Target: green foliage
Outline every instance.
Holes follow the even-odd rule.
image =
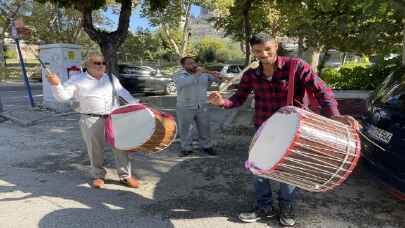
[[[139,31],[134,34],[130,34],[126,40],[120,48],[118,56],[119,58],[119,62],[137,62],[141,60],[152,60],[159,59],[161,54],[161,41],[158,35],[146,30],[144,31]]]
[[[352,63],[343,65],[339,70],[331,68],[328,68],[323,71],[320,77],[334,89],[353,90],[372,90],[376,88],[385,78],[390,73],[396,69],[400,67],[400,58],[396,58],[394,59],[388,60],[381,63],[372,65],[368,65],[363,63],[358,64]]]
[[[16,59],[17,57],[17,52],[14,50],[9,50],[9,49],[5,51],[5,58],[8,59]]]
[[[205,37],[193,45],[193,52],[199,62],[203,63],[222,62],[230,62],[241,61],[243,58],[243,54],[240,49],[237,45],[237,43],[233,43],[228,40],[212,37]]]
[[[239,1],[234,1],[233,5],[228,5],[228,11],[220,15],[215,18],[216,27],[224,29],[227,35],[229,35],[238,41],[243,41],[246,39],[246,35],[249,35],[264,31],[269,33],[274,36],[283,34],[283,29],[286,25],[286,19],[275,6],[276,5],[273,1],[253,0],[241,0]],[[247,34],[244,28],[245,22],[244,14],[246,14],[247,4],[251,4],[251,7],[249,11],[249,23],[251,31],[251,34]]]
[[[389,1],[371,0],[304,0],[299,3],[295,1],[284,0],[280,0],[277,5],[282,14],[287,16],[288,20],[288,35],[304,38],[307,47],[319,47],[334,48],[344,52],[352,52],[365,54],[384,53],[397,53],[401,39],[402,23],[402,18],[399,12],[393,9]]]
[[[69,7],[77,9],[82,9],[95,10],[99,9],[103,7],[107,4],[107,1],[105,0],[90,1],[76,0],[34,0],[41,3],[51,2],[55,4],[57,4],[62,7],[66,7],[69,8]]]

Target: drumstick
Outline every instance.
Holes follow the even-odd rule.
[[[30,45],[27,45],[29,48],[31,52],[37,59],[40,63],[40,64],[44,69],[47,73],[48,75],[52,73],[50,70],[40,58],[35,52]]]
[[[238,75],[234,77],[230,80],[226,82],[221,84],[219,90],[220,93],[222,93],[232,85],[235,81],[239,80],[246,71],[251,68],[251,69],[255,69],[259,66],[259,62],[258,61],[254,61],[251,63],[241,71]]]

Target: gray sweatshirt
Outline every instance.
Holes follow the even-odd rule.
[[[193,75],[189,73],[183,69],[175,73],[173,77],[176,84],[177,94],[177,106],[191,108],[195,108],[199,107],[208,103],[207,96],[207,89],[210,84],[214,81],[218,81],[219,80],[211,75],[205,73],[198,75]]]

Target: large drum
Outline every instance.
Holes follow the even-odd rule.
[[[259,128],[252,140],[249,151],[249,158],[245,165],[253,174],[273,179],[277,181],[293,185],[306,190],[316,192],[322,192],[330,190],[341,184],[351,173],[356,165],[360,155],[360,141],[357,131],[351,127],[342,123],[329,119],[293,106],[287,106],[280,109]]]
[[[114,148],[130,152],[135,152],[139,151],[146,152],[158,152],[168,147],[172,142],[176,136],[176,124],[172,115],[163,113],[145,106],[142,104],[129,104],[113,110],[109,117],[106,119],[105,130],[107,142],[111,144]]]

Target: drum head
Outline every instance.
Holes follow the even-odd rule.
[[[287,152],[288,147],[292,144],[298,128],[299,128],[299,114],[295,112],[285,113],[280,113],[276,112],[272,117],[265,121],[256,133],[255,137],[257,138],[253,145],[251,147],[249,153],[249,162],[255,167],[263,171],[272,169],[284,156]]]
[[[131,111],[128,111],[128,107],[124,107],[122,112],[115,110],[111,116],[112,120],[112,126],[114,130],[115,141],[114,143],[115,148],[122,150],[130,150],[139,146],[143,144],[148,141],[153,134],[155,130],[156,124],[154,115],[152,111],[142,105],[137,106],[135,105],[131,105]]]

